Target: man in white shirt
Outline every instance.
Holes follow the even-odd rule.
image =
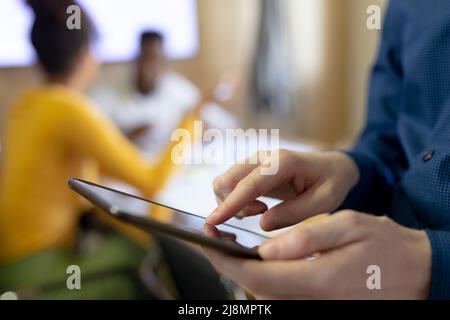
[[[170,69],[164,50],[164,37],[158,32],[151,31],[142,33],[140,40],[140,52],[136,62],[136,68],[133,80],[125,77],[123,81],[114,84],[104,83],[93,90],[92,97],[97,104],[140,149],[151,157],[159,154],[167,144],[170,139],[171,133],[187,112],[197,105],[201,97],[199,90],[188,80]],[[215,104],[209,104],[203,111],[201,115],[210,127],[221,122],[220,128],[235,127],[234,119],[224,110]]]

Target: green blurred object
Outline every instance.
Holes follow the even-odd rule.
[[[139,277],[138,270],[141,263],[144,259],[147,251],[127,238],[118,234],[114,234],[102,240],[101,244],[93,250],[84,254],[74,254],[70,249],[49,250],[7,265],[0,266],[0,293],[11,291],[15,292],[19,299],[150,299],[154,298],[150,292],[142,283]],[[66,282],[72,273],[67,273],[67,268],[72,265],[80,266],[81,274],[81,289],[69,289]]]

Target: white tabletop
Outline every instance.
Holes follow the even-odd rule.
[[[155,200],[169,206],[185,211],[194,213],[205,217],[211,213],[216,207],[216,202],[212,186],[214,178],[226,171],[230,166],[230,164],[190,164],[180,166],[169,181],[164,189],[155,196]],[[255,216],[239,220],[233,218],[228,223],[232,225],[238,225],[243,228],[251,230],[270,236],[280,231],[267,233],[261,230],[259,226],[259,217]],[[305,152],[317,149],[309,145],[296,143],[280,140],[280,147],[286,149]],[[112,180],[108,180],[103,182],[111,187],[133,194],[140,194],[137,190],[121,183]],[[270,207],[279,202],[275,199],[265,198],[260,198]],[[253,150],[249,150],[249,155],[255,153],[257,149]]]

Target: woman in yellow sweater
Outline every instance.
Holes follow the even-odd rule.
[[[70,247],[76,235],[81,203],[67,187],[67,179],[72,176],[81,177],[84,163],[95,162],[101,171],[109,176],[120,179],[138,188],[147,196],[151,196],[160,188],[169,175],[171,165],[169,148],[156,165],[150,166],[133,146],[112,124],[96,111],[82,92],[93,78],[97,69],[97,65],[90,52],[89,46],[93,28],[90,22],[82,11],[81,29],[69,30],[66,25],[66,8],[74,2],[66,0],[28,0],[36,15],[31,38],[46,79],[46,84],[39,88],[28,90],[17,99],[10,110],[3,136],[3,155],[0,179],[0,265],[19,263],[49,250],[57,250]],[[11,268],[5,268],[0,273],[0,290],[2,280],[10,280]],[[29,284],[21,278],[20,284]],[[15,282],[7,282],[11,288]],[[41,272],[50,272],[44,268]]]

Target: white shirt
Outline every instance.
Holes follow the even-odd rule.
[[[147,95],[140,94],[135,88],[134,82],[127,79],[114,84],[105,83],[92,90],[91,97],[98,106],[124,133],[144,125],[150,125],[151,129],[144,135],[140,137],[135,141],[139,148],[151,158],[161,153],[170,140],[171,134],[188,111],[196,106],[200,98],[200,92],[188,79],[172,71],[163,75],[159,80],[154,91]],[[208,126],[220,129],[235,128],[236,123],[233,117],[226,111],[216,104],[210,103],[202,112],[201,116]]]

